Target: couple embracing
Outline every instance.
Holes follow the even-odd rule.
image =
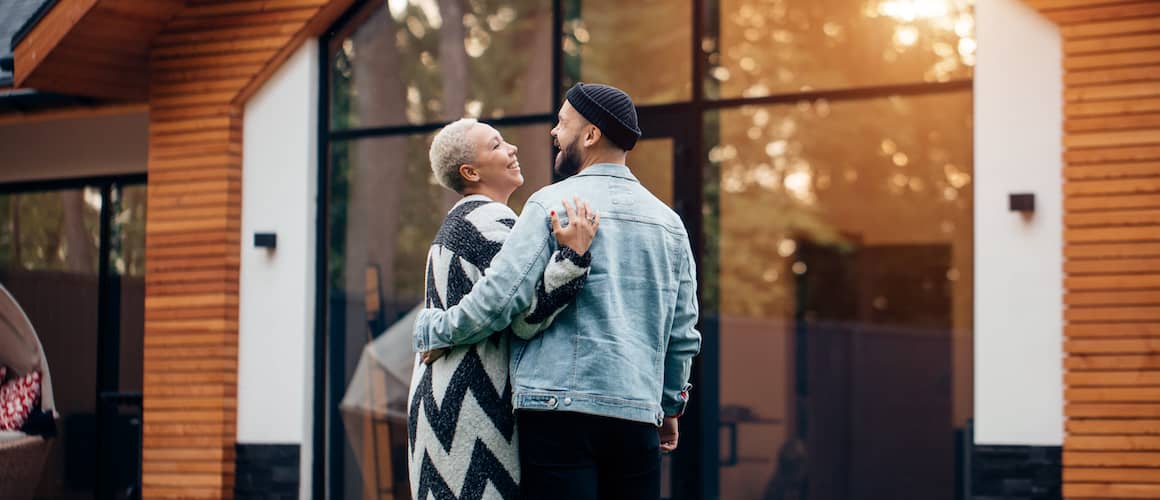
[[[523,183],[516,146],[506,142],[496,129],[471,119],[455,121],[437,133],[430,150],[431,168],[440,184],[463,195],[447,215],[430,248],[426,269],[426,307],[417,319],[412,345],[423,362],[416,362],[409,398],[409,469],[413,497],[423,499],[555,499],[659,499],[661,454],[677,448],[678,420],[688,400],[692,358],[700,349],[694,262],[688,236],[679,216],[640,184],[625,162],[640,135],[635,107],[627,94],[611,86],[579,83],[569,90],[550,135],[557,149],[554,170],[566,179],[535,192],[518,217],[507,205],[508,196]]]

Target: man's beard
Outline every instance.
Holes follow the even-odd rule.
[[[557,154],[554,170],[557,174],[564,178],[572,176],[576,174],[580,171],[582,165],[582,161],[579,149],[575,140],[570,145]]]

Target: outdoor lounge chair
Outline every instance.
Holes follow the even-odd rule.
[[[55,409],[50,372],[43,348],[28,318],[7,289],[0,285],[0,364],[19,375],[35,370],[41,373],[41,392],[39,409],[50,417],[48,425],[41,425],[41,436],[15,431],[0,431],[0,499],[11,500],[22,500],[31,499],[40,481],[46,459],[53,441],[52,437],[57,416]]]

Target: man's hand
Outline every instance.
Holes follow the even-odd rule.
[[[567,213],[569,222],[565,228],[560,225],[558,214],[553,210],[550,215],[553,232],[560,246],[567,246],[581,256],[587,252],[596,234],[600,218],[599,214],[591,210],[586,201],[581,201],[579,197],[574,196],[575,207],[570,206],[566,199],[562,203]]]
[[[439,348],[421,353],[421,358],[423,363],[429,365],[441,357],[446,353],[448,349],[443,348]]]
[[[677,448],[679,435],[678,426],[678,417],[665,417],[659,430],[660,440],[660,449],[662,453],[671,453]]]

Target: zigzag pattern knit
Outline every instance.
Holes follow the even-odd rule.
[[[510,328],[474,345],[456,347],[429,366],[416,360],[411,387],[408,424],[410,448],[409,473],[413,498],[442,500],[513,499],[518,497],[519,464],[508,368]],[[467,196],[448,213],[430,249],[427,264],[427,307],[444,309],[458,303],[486,271],[516,221],[516,215],[509,207],[480,196]],[[512,326],[524,338],[546,327],[560,310],[572,301],[585,283],[590,259],[564,248],[553,255],[530,308]]]

